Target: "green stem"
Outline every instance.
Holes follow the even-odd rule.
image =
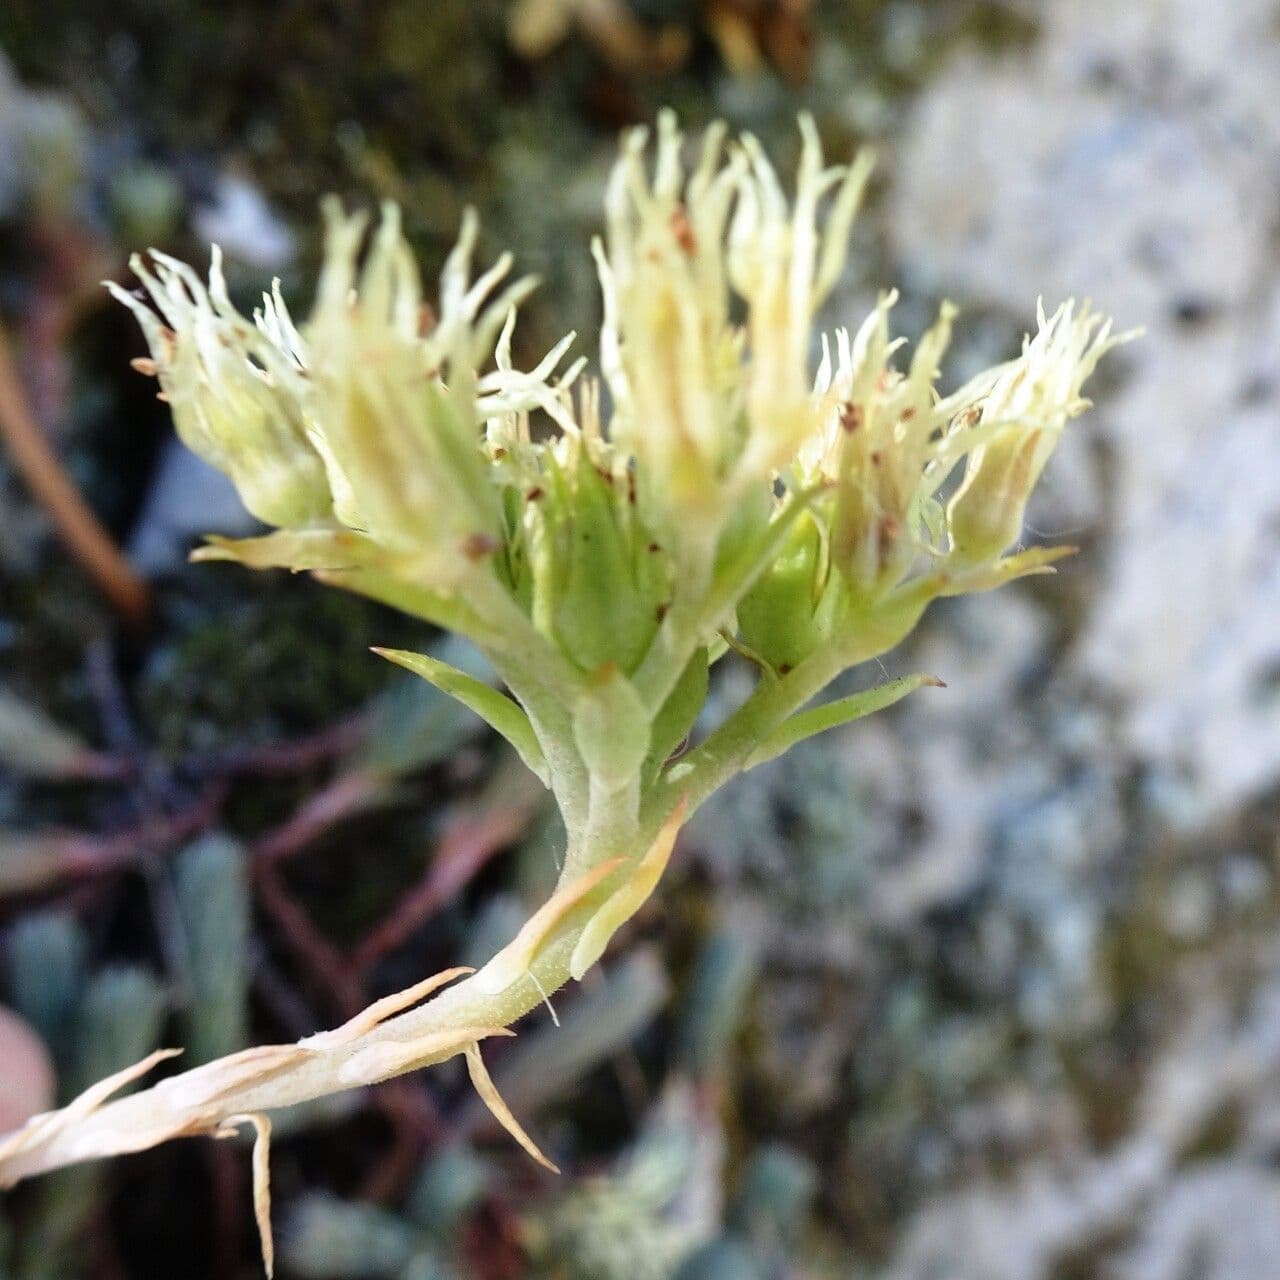
[[[784,676],[774,678],[763,675],[747,701],[700,745],[674,764],[654,789],[644,812],[670,805],[673,795],[687,795],[690,813],[732,777],[750,767],[751,758],[783,723],[844,671],[894,648],[916,625],[929,602],[938,592],[938,582],[930,577],[911,584],[845,623],[846,639],[824,645]]]
[[[748,699],[700,745],[674,764],[654,789],[652,801],[657,809],[669,804],[671,795],[687,795],[690,814],[712,793],[745,768],[751,753],[789,716],[815,696],[848,665],[838,649],[827,648],[811,656],[782,678],[762,676]]]
[[[598,863],[612,857],[643,853],[645,846],[639,843],[637,838],[640,804],[640,781],[638,774],[620,788],[608,791],[594,778],[590,784],[587,822],[578,840],[571,842],[566,854],[562,883],[570,883]]]
[[[566,657],[539,632],[488,567],[481,567],[450,595],[412,584],[386,573],[368,570],[315,575],[437,625],[465,635],[478,646],[528,715],[548,767],[551,788],[571,833],[580,830],[587,821],[588,791],[587,775],[573,742],[572,710],[582,678]]]
[[[647,706],[656,714],[672,692],[694,653],[728,623],[735,608],[770,562],[794,521],[810,507],[820,488],[793,493],[776,512],[750,549],[714,573],[719,528],[694,542],[694,553],[678,568],[676,593],[669,611],[632,681]]]

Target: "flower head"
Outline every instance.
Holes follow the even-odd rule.
[[[666,697],[693,647],[720,648],[726,629],[765,661],[782,668],[865,627],[876,610],[912,621],[928,597],[980,588],[1044,566],[1048,553],[1012,558],[1027,500],[1066,422],[1086,407],[1081,385],[1117,338],[1088,307],[1043,314],[1019,357],[944,397],[936,389],[956,310],[947,304],[908,360],[890,331],[891,293],[858,328],[815,343],[814,318],[836,282],[872,161],[827,166],[813,121],[802,116],[800,161],[791,199],[755,139],[712,126],[687,170],[684,141],[670,112],[660,115],[654,147],[643,128],[627,134],[605,196],[605,236],[593,245],[604,300],[599,353],[605,391],[566,360],[571,334],[531,370],[517,370],[510,355],[517,308],[535,282],[510,276],[510,254],[471,279],[478,224],[469,212],[441,277],[437,309],[429,307],[394,205],[375,227],[327,202],[325,257],[310,315],[296,325],[276,286],[250,321],[230,304],[216,251],[208,284],[165,255],[133,264],[156,309],[116,289],[141,320],[182,438],[234,480],[250,510],[283,534],[214,553],[332,573],[361,569],[345,583],[402,600],[404,585],[460,600],[495,591],[581,673],[609,664]]]
[[[793,471],[796,483],[814,492],[810,521],[798,523],[778,560],[763,573],[738,612],[746,640],[771,660],[791,666],[840,629],[865,625],[869,614],[904,595],[913,601],[986,588],[1027,572],[1042,572],[1064,547],[1005,556],[1021,537],[1026,503],[1067,422],[1089,406],[1080,389],[1105,352],[1132,335],[1112,335],[1110,323],[1089,309],[1065,302],[1051,317],[1039,310],[1037,333],[1026,338],[1019,357],[980,375],[946,398],[935,388],[957,311],[947,302],[902,369],[894,358],[904,342],[891,336],[888,319],[897,294],[885,294],[854,335],[842,329],[826,340],[812,395],[821,423],[800,448]]]
[[[527,277],[501,287],[512,263],[507,254],[472,283],[469,278],[478,225],[470,212],[442,275],[438,317],[424,299],[416,264],[400,229],[399,210],[388,204],[372,236],[362,215],[349,216],[328,200],[324,262],[310,316],[296,325],[276,284],[250,322],[230,303],[216,247],[207,289],[192,270],[162,254],[153,254],[154,271],[138,256],[131,262],[166,326],[142,300],[111,285],[113,292],[138,315],[151,348],[151,360],[185,443],[232,478],[252,514],[285,530],[344,528],[358,533],[439,581],[450,580],[469,549],[497,547],[501,531],[501,503],[480,441],[485,420],[556,402],[549,380],[569,343],[566,339],[532,375],[505,364],[481,374],[515,308],[536,283]]]
[[[629,133],[606,196],[607,237],[593,246],[605,299],[600,361],[615,404],[609,433],[635,460],[644,485],[673,517],[722,523],[728,507],[751,488],[767,484],[815,427],[808,361],[813,317],[841,272],[849,229],[871,168],[866,154],[851,166],[825,167],[815,126],[802,116],[802,151],[795,200],[791,205],[758,142],[749,135],[728,149],[723,125],[709,129],[691,175],[682,166],[682,138],[669,111],[660,117],[653,176],[645,170],[646,130]],[[735,298],[746,313],[741,327],[730,319]],[[819,209],[825,202],[831,205],[824,224]]]
[[[302,404],[272,371],[280,355],[270,335],[238,314],[228,297],[219,253],[215,246],[207,288],[186,265],[160,253],[153,254],[153,269],[136,254],[130,263],[149,294],[156,310],[111,282],[106,287],[137,316],[150,346],[151,360],[141,366],[159,376],[163,396],[170,403],[178,435],[191,450],[231,478],[248,510],[266,523],[291,527],[329,519],[333,504],[324,462],[310,441]]]

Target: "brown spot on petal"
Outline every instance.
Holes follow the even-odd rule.
[[[692,256],[697,250],[697,239],[687,213],[683,205],[678,205],[671,215],[670,224],[672,232],[681,251],[687,256]]]
[[[472,561],[480,561],[498,550],[499,544],[497,540],[489,534],[476,532],[467,536],[462,543],[463,554]]]

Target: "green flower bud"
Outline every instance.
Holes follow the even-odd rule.
[[[592,672],[609,663],[631,675],[648,649],[669,603],[672,589],[670,555],[641,516],[633,470],[619,463],[609,444],[599,438],[594,419],[594,383],[584,386],[580,412],[592,429],[579,431],[576,425],[558,440],[532,442],[526,422],[490,423],[489,445],[503,488],[507,550],[499,565],[501,574],[534,623],[581,671]]]
[[[830,633],[832,618],[841,590],[839,582],[828,577],[821,535],[814,519],[806,513],[797,519],[777,557],[738,605],[739,632],[745,645],[781,673],[803,661]]]

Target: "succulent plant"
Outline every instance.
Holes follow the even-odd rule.
[[[933,601],[1047,571],[1069,548],[1018,549],[1025,503],[1066,423],[1087,406],[1081,386],[1118,338],[1089,307],[1042,312],[1020,355],[943,396],[936,386],[955,315],[948,304],[900,368],[886,294],[856,333],[839,329],[811,368],[815,317],[843,270],[847,237],[872,167],[869,156],[829,168],[808,118],[792,200],[755,139],[710,128],[689,171],[674,116],[660,117],[652,167],[645,130],[629,133],[607,191],[605,236],[593,245],[603,299],[599,383],[568,360],[572,334],[527,372],[512,361],[517,308],[535,282],[509,279],[509,255],[471,279],[478,223],[470,213],[441,278],[438,308],[428,305],[394,205],[370,235],[365,218],[326,203],[327,247],[311,315],[295,323],[277,287],[250,320],[232,306],[216,252],[207,284],[185,264],[157,252],[133,264],[147,296],[112,290],[139,317],[152,353],[138,368],[157,377],[183,441],[233,480],[247,508],[274,531],[241,541],[212,538],[196,558],[297,571],[384,602],[467,638],[488,658],[504,689],[429,655],[380,650],[487,720],[552,792],[567,835],[561,877],[549,899],[478,973],[454,968],[378,1002],[342,1027],[296,1043],[232,1053],[114,1104],[108,1094],[158,1062],[157,1054],[0,1143],[0,1179],[9,1181],[80,1159],[196,1133],[255,1127],[255,1202],[269,1263],[265,1111],[463,1055],[476,1090],[527,1151],[551,1168],[492,1085],[479,1048],[571,978],[580,978],[656,888],[687,816],[728,780],[817,734],[885,706],[930,681],[923,675],[805,709],[838,675],[899,645]],[[709,668],[731,647],[758,668],[753,692],[711,733],[682,753],[707,696]]]

